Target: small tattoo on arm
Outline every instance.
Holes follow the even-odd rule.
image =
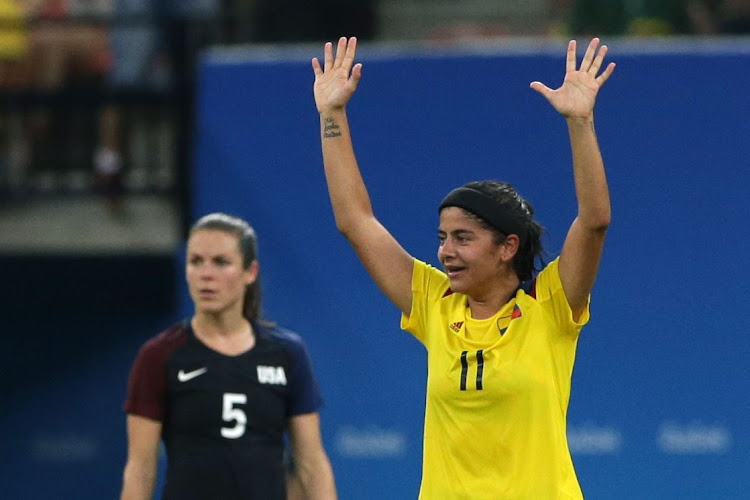
[[[328,138],[337,137],[342,135],[338,124],[336,124],[334,119],[330,117],[326,117],[324,120],[324,124],[323,137]]]

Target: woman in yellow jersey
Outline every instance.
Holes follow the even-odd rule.
[[[424,344],[428,353],[428,373],[420,499],[582,499],[567,444],[566,417],[578,333],[589,317],[588,306],[610,218],[610,202],[603,163],[594,130],[593,111],[597,93],[615,69],[611,62],[601,71],[608,48],[593,38],[577,67],[575,40],[568,43],[565,81],[556,91],[538,82],[530,83],[567,121],[573,157],[573,174],[579,211],[568,232],[560,256],[538,272],[536,264],[541,252],[541,227],[533,218],[533,208],[509,184],[496,181],[472,182],[450,192],[439,205],[438,254],[442,272],[410,256],[375,217],[354,154],[345,108],[361,79],[362,64],[355,64],[356,39],[340,38],[335,54],[331,43],[325,44],[323,64],[313,58],[315,103],[319,112],[324,167],[337,227],[347,237],[377,285],[402,312],[401,326]]]

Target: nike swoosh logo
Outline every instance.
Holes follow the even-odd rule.
[[[208,370],[204,367],[199,369],[188,372],[181,370],[178,373],[178,380],[181,382],[185,382],[197,377],[203,374]]]

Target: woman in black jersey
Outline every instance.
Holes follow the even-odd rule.
[[[286,478],[284,462],[284,435],[288,432],[297,477],[309,499],[336,499],[333,472],[322,444],[318,411],[322,402],[304,345],[299,336],[260,319],[261,292],[255,232],[244,220],[217,212],[201,218],[191,229],[187,247],[186,276],[195,311],[191,319],[178,323],[145,343],[137,355],[129,379],[125,410],[127,414],[128,452],[121,498],[125,500],[150,499],[154,490],[160,441],[164,442],[167,455],[166,482],[162,498],[183,500],[286,499]]]

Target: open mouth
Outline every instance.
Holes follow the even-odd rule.
[[[465,269],[465,268],[460,266],[446,265],[444,268],[446,273],[449,278],[454,278],[460,275]]]

